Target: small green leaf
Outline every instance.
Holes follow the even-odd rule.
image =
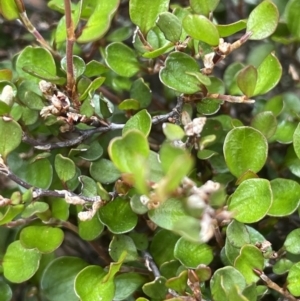
[[[95,79],[88,85],[88,86],[85,90],[80,96],[79,100],[83,100],[87,98],[89,95],[92,99],[92,96],[97,89],[104,83],[105,79],[104,77],[99,77]]]
[[[10,222],[18,215],[24,210],[24,205],[22,204],[18,204],[20,205],[14,205],[6,206],[5,211],[2,211],[0,215],[0,225],[3,225],[9,222]]]
[[[89,146],[83,146],[86,147],[86,151],[84,151],[80,152],[79,157],[85,160],[90,161],[94,161],[98,159],[102,156],[103,152],[103,148],[102,147],[98,141],[93,141],[93,142],[88,145]]]
[[[185,135],[185,133],[183,129],[178,125],[170,123],[163,123],[162,129],[163,127],[163,132],[167,138],[167,139],[172,141],[177,140],[181,140]]]
[[[112,233],[119,234],[125,233],[131,231],[136,225],[138,220],[137,216],[131,209],[129,201],[128,201],[119,197],[113,201],[100,208],[99,213],[99,217],[102,223],[105,224]]]
[[[300,229],[296,229],[292,231],[288,234],[288,235],[284,243],[284,246],[287,251],[293,254],[300,254],[300,247],[299,243],[300,233]]]
[[[282,67],[275,54],[271,53],[270,53],[257,68],[258,74],[256,86],[253,95],[258,95],[267,93],[269,91],[276,86],[280,79],[282,74]]]
[[[61,155],[62,154],[57,154],[55,158],[55,170],[60,180],[64,182],[64,183],[71,179],[75,176],[76,172],[76,167],[74,162],[70,159]]]
[[[268,212],[272,204],[273,199],[271,187],[269,181],[262,179],[250,179],[243,181],[240,185],[231,196],[229,200],[229,205],[228,210],[234,213],[234,218],[242,223],[253,223],[258,221],[262,219]]]
[[[0,154],[4,159],[5,160],[8,154],[18,147],[21,142],[22,138],[22,130],[19,124],[13,120],[9,119],[7,120],[3,118],[0,118],[0,134],[1,132],[0,139]]]
[[[102,232],[104,230],[104,226],[99,219],[97,215],[96,215],[90,220],[84,221],[78,220],[78,233],[80,237],[84,240],[89,241],[95,240]]]
[[[285,13],[284,13],[287,24],[288,27],[290,31],[295,37],[299,39],[300,37],[300,28],[298,11],[300,10],[300,5],[299,1],[295,0],[292,0],[288,1],[286,6],[285,9]]]
[[[3,262],[2,262],[4,273],[5,278],[14,283],[19,283],[24,282],[32,277],[38,269],[41,256],[41,253],[34,249],[25,249],[18,239],[9,245],[3,258]]]
[[[143,78],[138,78],[140,79],[135,80],[132,85],[130,89],[130,96],[132,99],[136,99],[139,103],[140,104],[140,108],[145,108],[150,105],[152,97],[152,94],[150,89],[148,85],[145,83]]]
[[[242,273],[247,283],[248,284],[252,284],[250,283],[256,282],[260,279],[258,275],[254,273],[253,269],[255,268],[259,270],[263,270],[264,266],[264,258],[261,251],[256,247],[252,245],[244,245],[241,250],[239,255],[236,259],[234,265],[235,268]]]
[[[247,97],[251,97],[253,94],[255,90],[257,79],[257,70],[254,66],[250,65],[245,67],[238,73],[237,78],[237,84],[240,89]]]
[[[90,173],[93,178],[103,184],[107,184],[115,182],[121,175],[119,171],[114,164],[110,160],[106,159],[101,159],[94,162],[90,165]]]
[[[270,182],[273,194],[273,202],[271,207],[269,210],[268,215],[275,216],[286,216],[291,214],[298,208],[300,200],[300,186],[296,181],[286,179],[276,178]]]
[[[20,240],[23,246],[28,249],[32,249],[36,248],[39,252],[44,253],[50,253],[56,250],[60,246],[63,241],[64,237],[64,232],[59,228],[50,227],[46,226],[29,226],[24,228],[23,228],[20,234]]]
[[[18,56],[16,63],[16,70],[21,78],[24,78],[32,81],[38,83],[40,79],[23,71],[24,67],[34,68],[38,73],[38,70],[52,76],[56,76],[56,67],[54,59],[50,52],[44,48],[38,47],[33,48],[32,46],[27,46]]]
[[[193,38],[204,42],[208,44],[213,46],[217,46],[219,43],[219,35],[218,31],[216,27],[209,19],[202,15],[187,15],[183,20],[183,24],[182,22],[183,27],[188,34],[189,35]]]
[[[232,174],[238,177],[248,170],[250,170],[256,173],[263,167],[267,158],[268,146],[266,139],[260,132],[253,128],[249,127],[239,127],[231,130],[227,135],[224,142],[224,154],[226,163]]]
[[[192,94],[200,90],[199,80],[194,76],[187,73],[199,72],[199,67],[196,61],[192,57],[187,54],[180,52],[172,52],[168,57],[165,62],[165,66],[161,69],[159,75],[161,80],[163,84],[172,89],[186,94]]]
[[[76,277],[74,286],[76,294],[80,299],[82,301],[94,301],[98,300],[107,301],[112,301],[114,295],[115,289],[114,282],[111,280],[103,283],[103,281],[107,273],[99,266],[92,265],[88,266],[78,273]]]
[[[250,236],[248,231],[245,225],[235,220],[233,220],[228,226],[226,230],[226,237],[231,245],[237,248],[241,248],[243,245],[251,243],[250,242]]]
[[[297,126],[297,127],[294,132],[293,137],[293,146],[296,154],[299,159],[300,157],[300,122]]]
[[[138,26],[141,31],[144,35],[153,27],[155,26],[155,23],[159,14],[168,10],[169,6],[169,0],[129,0],[129,12],[131,21],[137,26]]]
[[[3,281],[1,281],[0,284],[0,301],[8,301],[12,300],[12,291],[9,285]]]
[[[113,260],[117,261],[123,253],[125,251],[127,252],[126,257],[124,262],[128,262],[138,260],[139,256],[135,245],[134,242],[131,237],[124,235],[115,235],[111,241],[111,242],[109,246],[109,253]]]
[[[12,20],[20,18],[19,17],[19,11],[16,4],[14,0],[7,0],[5,1],[1,1],[0,4],[0,12],[3,16],[5,18],[8,20]]]
[[[298,124],[295,122],[288,120],[283,120],[278,124],[277,129],[273,137],[271,138],[283,144],[287,144],[292,143],[294,138],[294,134],[297,128]]]
[[[195,13],[200,14],[202,14],[208,17],[210,12],[213,12],[217,6],[220,0],[190,0],[190,4]]]
[[[235,22],[230,24],[224,24],[226,25],[221,24],[217,24],[216,26],[219,33],[220,37],[227,37],[232,35],[246,28],[247,24],[246,20],[239,20]]]
[[[47,203],[43,202],[31,202],[25,209],[22,214],[22,218],[27,218],[34,215],[35,214],[46,212],[49,208],[49,206]]]
[[[157,20],[156,21],[157,26],[158,26],[163,33],[166,39],[170,41],[175,43],[179,41],[181,36],[182,30],[182,28],[180,20],[173,14],[168,12],[164,12],[159,15]]]
[[[180,238],[177,242],[174,249],[174,254],[175,258],[179,260],[186,268],[195,268],[201,264],[209,265],[213,259],[213,251],[211,247],[206,244],[201,243],[191,242],[183,238]]]
[[[119,75],[126,77],[131,77],[135,75],[139,71],[140,67],[134,51],[126,45],[120,42],[116,42],[107,46],[105,50],[105,60],[107,64],[113,71]]]
[[[151,128],[152,123],[151,121],[151,117],[147,110],[143,109],[129,119],[126,123],[122,131],[123,135],[129,131],[134,129],[138,130],[143,133],[146,137],[149,135]]]
[[[109,30],[112,19],[115,13],[118,8],[120,1],[118,0],[111,0],[109,1],[102,1],[98,2],[86,24],[83,28],[80,37],[75,40],[79,43],[85,43],[94,41],[98,40],[105,35],[105,33]]]
[[[48,264],[43,273],[40,285],[41,291],[46,298],[52,301],[78,300],[74,290],[74,283],[76,275],[84,268],[87,266],[87,263],[78,257],[63,256],[55,259]]]
[[[139,110],[140,106],[140,104],[138,100],[131,98],[130,99],[126,99],[121,102],[118,106],[119,109],[122,110],[135,110],[135,111]]]
[[[152,298],[155,298],[161,300],[165,299],[165,297],[167,293],[167,287],[165,286],[166,280],[164,277],[160,276],[161,277],[157,277],[154,281],[146,283],[142,288],[144,293],[148,296]]]
[[[300,262],[299,262],[295,264],[294,264],[289,271],[287,278],[287,283],[288,283],[287,287],[290,293],[295,296],[300,296]]]
[[[276,6],[273,2],[267,0],[262,2],[257,6],[254,9],[250,14],[247,23],[247,32],[253,32],[249,39],[256,40],[261,40],[271,35],[275,30],[278,24],[279,14],[278,10]]]
[[[101,75],[107,71],[108,71],[108,68],[103,64],[95,60],[92,60],[87,63],[86,68],[84,74],[85,76],[90,78],[91,77],[97,76]]]
[[[255,128],[261,132],[266,138],[267,139],[271,138],[275,133],[277,129],[277,122],[276,118],[272,112],[268,111],[264,111],[256,115],[253,119],[251,123],[251,127]]]
[[[85,72],[86,66],[84,61],[81,57],[74,55],[73,56],[73,64],[74,76],[75,80],[79,77]],[[61,66],[64,71],[67,72],[67,60],[65,55],[61,61]]]

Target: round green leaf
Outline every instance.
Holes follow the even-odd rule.
[[[293,254],[300,254],[300,247],[299,243],[300,235],[300,229],[296,229],[289,233],[284,243],[284,247],[285,247],[287,251]]]
[[[6,1],[1,1],[0,4],[0,12],[6,19],[11,20],[18,19],[19,17],[19,11],[17,6],[14,0],[8,0]]]
[[[134,129],[138,130],[143,133],[146,137],[149,135],[151,128],[152,123],[151,121],[151,117],[147,110],[143,109],[129,119],[126,123],[122,131],[123,135],[130,130]]]
[[[245,289],[246,285],[246,282],[243,276],[239,271],[234,268],[230,266],[226,266],[226,267],[218,269],[214,274],[211,279],[210,284],[211,293],[214,301],[219,301],[230,300],[226,298],[226,296],[233,287],[237,288],[239,292],[241,292]]]
[[[298,207],[300,200],[300,185],[296,182],[292,180],[278,178],[271,181],[271,187],[273,194],[273,202],[269,210],[268,215],[275,216],[285,216],[289,215],[295,211]]]
[[[257,69],[258,74],[256,86],[253,95],[259,95],[267,93],[269,91],[276,86],[280,79],[282,74],[282,67],[279,61],[275,55],[276,54],[270,53],[263,61],[259,66]]]
[[[283,275],[289,272],[294,263],[290,260],[286,258],[280,258],[273,266],[273,272],[278,275]]]
[[[191,242],[187,240],[182,237],[177,242],[174,249],[174,254],[175,258],[179,260],[186,268],[195,268],[199,265],[202,264],[209,265],[213,259],[214,257],[212,248],[206,244],[200,243]]]
[[[140,104],[138,100],[130,98],[131,99],[126,99],[121,102],[118,106],[119,109],[122,110],[139,110],[140,106]]]
[[[294,132],[293,137],[293,144],[295,152],[298,158],[300,158],[300,122],[297,126],[297,127]]]
[[[44,253],[51,253],[59,247],[63,241],[64,237],[64,232],[59,228],[50,227],[46,226],[30,226],[23,228],[20,234],[20,240],[23,246],[28,249],[32,249],[36,248],[39,252]]]
[[[160,276],[156,278],[155,279],[155,280],[151,282],[146,283],[142,288],[144,293],[148,296],[151,297],[152,300],[157,298],[159,300],[164,300],[167,293],[166,280],[164,277]]]
[[[232,174],[238,177],[248,170],[250,170],[256,173],[261,170],[264,165],[267,158],[268,146],[266,139],[259,131],[253,128],[249,127],[239,127],[231,130],[227,135],[224,142],[224,154],[226,163],[228,167]]]
[[[6,283],[2,281],[0,283],[0,301],[8,301],[12,300],[12,291],[9,285]]]
[[[87,241],[91,241],[97,238],[102,232],[104,228],[104,226],[99,220],[97,215],[95,215],[91,220],[83,221],[78,220],[78,228],[79,236],[83,239]]]
[[[170,123],[163,123],[162,129],[163,127],[163,132],[167,138],[167,139],[172,141],[177,140],[181,140],[185,135],[185,133],[183,129],[178,125]]]
[[[130,77],[136,74],[140,70],[139,64],[134,51],[130,48],[124,44],[120,42],[116,42],[107,46],[105,50],[106,56],[105,54],[105,59],[107,64],[113,71],[119,75],[126,77]]]
[[[115,235],[111,241],[111,242],[109,246],[109,253],[113,260],[117,261],[123,253],[125,250],[126,252],[126,257],[124,262],[128,262],[137,260],[139,257],[136,247],[132,238],[128,236],[124,235]]]
[[[16,61],[16,69],[20,77],[30,80],[37,83],[41,80],[39,78],[29,74],[22,69],[24,68],[29,68],[35,72],[38,73],[56,76],[56,67],[54,59],[49,51],[44,48],[38,47],[33,48],[32,46],[27,46],[19,55]]]
[[[157,26],[158,26],[163,33],[166,39],[170,41],[175,43],[179,41],[181,36],[182,30],[182,28],[180,20],[173,14],[168,12],[163,12],[165,13],[161,13],[156,21]]]
[[[275,30],[277,26],[279,17],[279,13],[277,7],[273,2],[267,0],[260,3],[250,14],[247,23],[247,32],[252,32],[250,39],[255,40],[260,40],[265,38],[271,35]]]
[[[226,230],[226,237],[231,245],[237,248],[241,248],[243,245],[251,243],[250,242],[250,237],[246,227],[244,224],[239,222],[235,220],[233,220],[228,226]]]
[[[115,289],[114,282],[111,280],[104,282],[103,280],[107,273],[99,266],[88,266],[82,270],[76,277],[75,282],[75,286],[74,286],[76,294],[80,299],[82,301],[99,301],[97,300],[106,301],[112,301],[114,296]]]
[[[253,282],[257,282],[260,279],[258,275],[254,273],[253,269],[255,268],[261,270],[263,270],[264,266],[264,258],[261,251],[256,247],[252,245],[246,245],[241,248],[240,254],[236,259],[234,265],[236,269],[240,271],[243,275],[247,283],[250,284]]]
[[[187,73],[199,72],[199,67],[197,63],[190,55],[180,52],[172,52],[168,57],[165,62],[165,66],[161,69],[159,75],[161,80],[163,84],[172,89],[186,94],[192,94],[200,90],[200,84],[197,77]]]
[[[10,152],[11,152],[18,147],[21,142],[22,138],[22,130],[19,124],[13,120],[5,120],[4,118],[0,118],[0,152],[1,156],[5,159]]]
[[[138,78],[140,79],[135,80],[132,85],[130,89],[130,97],[133,99],[139,100],[138,101],[140,105],[140,108],[146,108],[151,103],[152,95],[151,91],[148,85],[145,83],[143,78]]]
[[[129,10],[130,18],[133,23],[138,26],[141,31],[144,35],[153,27],[155,26],[155,23],[159,14],[168,10],[169,6],[169,0],[129,0]]]
[[[287,279],[287,283],[288,283],[287,287],[290,293],[295,296],[300,296],[300,261],[292,266],[289,272]]]
[[[16,240],[8,246],[7,250],[3,258],[3,262],[2,262],[4,273],[5,278],[14,283],[19,283],[24,282],[32,277],[36,272],[39,266],[40,258],[41,258],[41,254],[38,250],[34,249],[25,249],[19,240]]]
[[[269,181],[262,179],[250,179],[242,182],[236,190],[231,196],[229,201],[229,205],[228,210],[234,213],[234,218],[242,223],[253,223],[258,221],[262,219],[267,213],[272,203],[272,192],[271,187]]]
[[[74,162],[70,159],[61,155],[62,154],[57,154],[55,158],[55,164],[54,162],[55,170],[56,172],[61,181],[66,182],[74,177],[76,173],[76,167]]]
[[[119,197],[100,208],[99,213],[99,217],[102,223],[106,225],[111,232],[117,234],[125,233],[130,231],[136,226],[137,222],[137,216],[131,209],[130,203],[126,200]]]
[[[251,123],[251,126],[255,128],[261,132],[267,139],[271,138],[275,133],[277,128],[277,122],[276,118],[272,112],[268,111],[264,111],[256,115],[253,119]]]
[[[107,159],[101,159],[94,162],[90,165],[90,173],[93,178],[103,184],[107,184],[115,182],[121,175],[119,171],[111,161]]]
[[[296,129],[297,129],[298,124],[296,122],[288,120],[282,120],[278,125],[277,129],[273,137],[271,138],[283,144],[288,144],[294,141],[294,134]]]
[[[183,20],[182,24],[185,31],[193,38],[204,42],[208,44],[213,46],[217,46],[219,43],[219,35],[218,31],[216,27],[209,19],[202,15],[187,15]]]
[[[102,156],[103,152],[103,148],[102,147],[98,141],[93,141],[87,148],[87,150],[79,153],[79,157],[85,160],[90,161],[94,161],[98,159]]]
[[[290,31],[295,37],[300,38],[300,29],[299,16],[298,12],[300,11],[300,2],[297,0],[290,0],[289,2],[288,0],[285,10],[285,17],[287,24],[288,27]]]
[[[202,15],[208,16],[211,11],[212,13],[217,6],[220,0],[190,0],[190,4],[192,9],[198,14],[204,14]]]
[[[85,71],[86,67],[84,60],[80,57],[75,55],[73,55],[73,62],[74,78],[76,79],[82,75]],[[67,72],[67,62],[66,55],[61,61],[61,66],[64,71]]]
[[[75,40],[80,43],[85,43],[93,41],[98,40],[109,30],[112,19],[119,5],[120,1],[118,0],[111,0],[109,1],[104,1],[94,2],[96,3],[95,7],[86,24],[83,28],[80,36]],[[88,4],[92,4],[89,1]]]
[[[43,273],[40,286],[41,287],[41,291],[45,297],[51,301],[79,300],[75,294],[74,289],[74,284],[75,278],[79,271],[80,271],[87,266],[87,263],[81,259],[76,257],[70,257],[64,256],[55,259],[47,266]]]
[[[238,73],[237,78],[237,84],[240,89],[247,97],[251,97],[253,94],[255,90],[257,79],[257,70],[254,66],[250,65],[245,67]]]

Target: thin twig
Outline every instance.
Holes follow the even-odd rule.
[[[148,251],[142,251],[141,253],[145,261],[145,266],[146,266],[148,270],[152,272],[155,278],[157,278],[161,276],[160,272],[152,257]]]

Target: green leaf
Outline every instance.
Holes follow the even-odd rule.
[[[130,89],[130,96],[132,99],[136,99],[139,103],[140,104],[140,108],[145,108],[150,105],[152,97],[152,94],[150,89],[148,85],[145,83],[143,78],[138,78],[140,79],[135,80],[132,85]]]
[[[300,261],[292,266],[287,277],[287,283],[288,283],[287,287],[290,293],[295,296],[300,296]]]
[[[190,4],[195,13],[200,14],[202,14],[208,17],[210,12],[213,12],[217,6],[220,0],[190,0]]]
[[[80,96],[79,100],[83,100],[87,98],[89,95],[91,99],[92,97],[92,96],[97,89],[104,83],[105,79],[104,77],[99,77],[95,79],[88,85],[88,86],[85,90]]]
[[[74,288],[77,296],[83,301],[97,301],[95,300],[109,301],[113,300],[115,289],[114,283],[112,280],[104,282],[103,281],[107,273],[99,266],[92,265],[85,268],[76,276]]]
[[[135,111],[139,110],[140,106],[140,104],[138,100],[131,98],[130,99],[126,99],[121,102],[118,106],[119,109],[122,110],[137,110]]]
[[[284,258],[280,258],[273,266],[273,272],[277,275],[283,275],[289,272],[294,263],[288,259]]]
[[[98,76],[108,71],[108,68],[103,64],[95,60],[92,60],[87,63],[86,68],[84,74],[85,76],[89,78],[91,77]]]
[[[163,123],[162,129],[163,127],[163,132],[167,138],[167,139],[172,141],[177,140],[181,140],[185,135],[185,133],[183,129],[178,125],[170,123]]]
[[[193,38],[204,42],[208,44],[213,46],[217,46],[219,43],[219,35],[218,31],[216,27],[209,19],[202,15],[188,15],[183,19],[183,23],[182,24],[185,31]]]
[[[99,213],[99,217],[102,223],[106,225],[111,232],[117,234],[125,233],[131,231],[136,225],[138,220],[137,216],[131,209],[129,201],[126,200],[119,197],[118,197],[104,206],[100,208]]]
[[[20,234],[20,240],[23,246],[27,249],[32,249],[36,248],[39,252],[44,253],[50,253],[56,250],[60,246],[63,241],[64,237],[64,232],[59,228],[50,227],[46,226],[29,226],[24,228],[23,228]]]
[[[128,262],[138,260],[139,256],[135,245],[134,242],[131,237],[124,235],[115,235],[111,241],[111,242],[109,246],[109,253],[113,260],[117,261],[123,253],[125,251],[127,252],[126,257],[124,262]]]
[[[177,241],[177,242],[174,249],[174,254],[175,258],[179,260],[186,268],[197,268],[200,264],[209,265],[213,259],[214,257],[212,248],[206,244],[193,242],[187,240],[182,237]]]
[[[268,212],[272,204],[273,199],[271,187],[269,181],[262,179],[250,179],[243,181],[240,185],[231,196],[229,200],[228,210],[234,213],[234,218],[242,223],[253,223],[258,221],[262,219]]]
[[[49,208],[49,206],[47,203],[43,202],[31,202],[25,209],[22,214],[22,218],[27,218],[34,215],[35,214],[46,212]]]
[[[267,0],[262,2],[257,6],[254,9],[250,14],[247,23],[247,32],[252,32],[252,35],[250,37],[251,40],[261,40],[266,38],[272,34],[275,30],[277,26],[279,17],[279,13],[277,7],[273,2]]]
[[[245,67],[238,73],[237,78],[237,84],[240,89],[247,97],[251,97],[253,94],[255,90],[257,79],[257,70],[254,66],[250,65]]]
[[[237,287],[235,288],[240,292],[244,290],[246,286],[246,282],[243,276],[239,271],[234,268],[230,266],[226,266],[226,267],[218,269],[214,274],[211,279],[210,284],[211,293],[214,301],[230,301],[230,299],[224,298],[224,294],[226,296],[233,287]]]
[[[294,141],[294,134],[297,128],[298,124],[295,122],[288,120],[283,120],[278,124],[277,129],[273,137],[271,138],[283,144],[288,144]]]
[[[79,300],[75,294],[74,289],[74,283],[76,275],[85,267],[87,266],[87,263],[80,258],[67,256],[63,256],[55,259],[48,264],[43,273],[40,285],[41,291],[45,297],[51,301]]]
[[[246,28],[247,24],[246,20],[239,20],[235,22],[230,24],[224,24],[226,25],[221,24],[217,24],[216,26],[219,33],[220,37],[227,37],[232,35]]]
[[[25,249],[18,239],[9,245],[3,258],[3,262],[2,262],[4,273],[5,278],[14,283],[19,283],[24,282],[32,277],[38,269],[41,256],[41,253],[34,249]]]
[[[187,54],[180,52],[172,52],[167,58],[165,62],[165,66],[161,69],[159,74],[160,78],[163,84],[172,89],[186,94],[192,94],[200,90],[199,80],[194,76],[187,73],[199,72],[199,67],[196,61],[192,57]]]
[[[8,301],[12,300],[12,291],[9,285],[6,283],[2,281],[0,283],[0,301]]]
[[[73,64],[74,76],[75,80],[81,76],[85,71],[86,67],[84,60],[80,57],[75,55],[73,55]],[[67,60],[65,55],[61,61],[61,66],[64,71],[67,72]]]
[[[1,209],[0,220],[0,225],[3,225],[9,222],[10,222],[18,215],[24,210],[24,205],[22,204],[18,204],[20,205],[14,205],[6,206],[4,210],[5,210],[4,213]]]
[[[269,91],[276,86],[280,79],[282,74],[282,68],[280,63],[275,55],[276,54],[270,53],[263,61],[259,66],[257,69],[258,74],[256,86],[253,95],[259,95],[267,93]]]
[[[160,276],[154,280],[154,281],[146,283],[142,288],[144,293],[148,296],[152,298],[155,298],[161,300],[165,299],[167,292],[167,287],[165,286],[166,280],[164,277]]]
[[[64,183],[71,179],[75,176],[76,172],[76,167],[74,162],[70,159],[61,155],[62,154],[57,154],[55,158],[55,164],[54,162],[55,170],[60,180],[64,182]]]
[[[300,239],[300,229],[296,229],[292,231],[291,231],[286,238],[285,243],[284,241],[284,246],[286,250],[287,251],[293,254],[300,254],[299,237]]]
[[[2,117],[4,118],[0,118],[0,134],[1,132],[0,139],[0,154],[4,159],[5,160],[8,154],[18,147],[21,142],[22,138],[22,130],[19,124],[13,120],[9,119]]]
[[[112,0],[108,1],[102,1],[98,2],[93,11],[85,26],[83,27],[81,35],[75,40],[79,43],[85,43],[94,41],[98,40],[105,35],[105,33],[109,30],[112,19],[114,15],[118,8],[120,1],[118,0]]]
[[[54,59],[49,51],[44,48],[38,47],[33,48],[32,46],[27,46],[18,56],[16,63],[16,70],[21,78],[27,79],[37,83],[41,80],[40,79],[23,71],[23,68],[26,67],[30,68],[36,72],[45,73],[52,76],[56,76],[56,67]]]
[[[254,273],[253,269],[263,270],[264,266],[264,258],[261,251],[256,247],[252,245],[244,245],[241,250],[239,255],[236,259],[234,265],[236,269],[242,273],[247,283],[248,284],[252,284],[250,283],[256,282],[260,279],[258,275]]]
[[[227,135],[224,142],[224,154],[226,163],[232,174],[238,177],[248,170],[250,170],[256,173],[263,167],[265,163],[267,158],[268,146],[266,139],[260,132],[253,128],[249,127],[239,127],[231,130]]]
[[[113,71],[119,75],[126,77],[131,77],[135,75],[139,71],[140,67],[134,51],[126,45],[120,42],[116,42],[107,46],[105,50],[105,60],[107,64]]]
[[[284,13],[287,24],[288,27],[290,31],[295,37],[299,39],[300,37],[300,28],[299,17],[297,13],[300,9],[300,5],[299,1],[295,0],[290,0],[289,2],[288,0],[286,7],[285,6],[285,11]]]
[[[146,281],[146,278],[141,275],[137,273],[129,272],[130,273],[121,274],[116,276],[114,280],[115,280],[115,294],[113,300],[118,301],[119,301],[123,300],[127,298],[140,288]]]
[[[169,7],[169,0],[129,0],[129,11],[131,22],[138,26],[141,31],[144,35],[153,27],[155,26],[155,23],[159,14],[167,11]]]
[[[19,11],[16,4],[14,0],[7,0],[5,1],[1,1],[0,4],[0,12],[3,16],[5,18],[9,20],[19,19]]]
[[[102,147],[98,141],[94,141],[88,145],[86,151],[84,151],[80,152],[79,157],[85,160],[90,161],[94,161],[98,159],[102,156],[103,152],[103,148]]]
[[[92,220],[82,221],[78,219],[78,233],[80,237],[84,240],[89,241],[95,240],[103,231],[104,230],[104,226],[99,219],[97,215],[96,215],[91,219]]]
[[[266,138],[267,139],[271,138],[275,133],[277,129],[277,122],[276,118],[272,112],[268,111],[264,111],[256,115],[253,119],[251,123],[251,127],[255,128],[261,132]]]
[[[121,175],[120,173],[115,166],[110,160],[106,159],[101,159],[94,162],[90,165],[90,173],[93,178],[103,184],[107,184],[115,182]]]
[[[134,129],[138,130],[144,134],[147,137],[150,133],[152,123],[151,121],[151,117],[147,110],[143,109],[129,119],[126,123],[122,131],[123,135],[129,131]]]
[[[250,243],[250,236],[248,231],[245,225],[235,220],[232,220],[232,221],[228,226],[226,230],[226,237],[228,241],[233,247],[240,248],[244,245]]]
[[[170,41],[175,43],[179,41],[181,36],[182,30],[182,28],[180,20],[173,14],[168,12],[164,12],[159,15],[157,20],[156,21],[157,26],[158,26],[163,33],[166,39]]]
[[[293,146],[296,154],[299,159],[300,157],[300,122],[297,126],[297,127],[294,132],[293,137]]]
[[[291,214],[298,208],[300,200],[300,186],[296,181],[286,179],[276,178],[270,182],[273,194],[273,202],[271,207],[269,210],[268,215],[275,216],[287,216]]]

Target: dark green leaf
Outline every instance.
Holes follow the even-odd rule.
[[[157,26],[158,26],[163,33],[166,39],[170,41],[175,43],[179,41],[181,36],[182,30],[182,28],[180,20],[173,14],[168,12],[164,12],[159,15],[157,20],[156,21]]]

